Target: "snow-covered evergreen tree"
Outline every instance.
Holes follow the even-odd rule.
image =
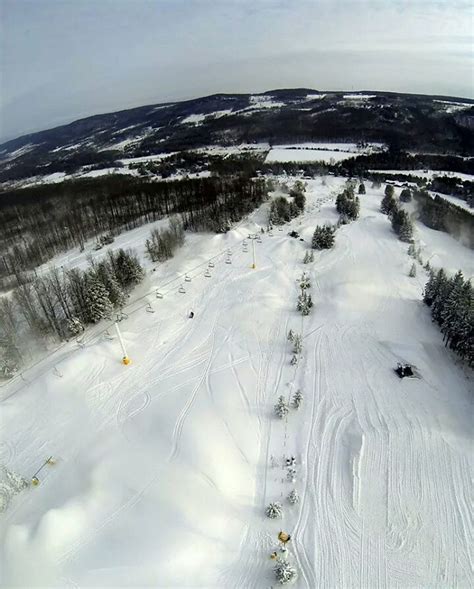
[[[412,243],[411,243],[408,248],[407,252],[410,257],[415,257],[416,255],[416,249],[414,244]]]
[[[352,186],[345,188],[343,192],[338,195],[336,199],[336,209],[340,214],[340,220],[343,225],[358,218],[360,207],[360,199],[354,195],[354,190]]]
[[[302,290],[308,289],[312,286],[311,285],[309,278],[306,274],[305,271],[301,276],[299,285]]]
[[[312,241],[312,245],[313,249],[327,249],[331,248],[334,244],[335,240],[335,228],[328,225],[323,226],[317,226],[314,231]]]
[[[303,400],[303,396],[301,390],[298,389],[293,395],[292,404],[295,409],[298,409],[300,406]]]
[[[310,260],[309,257],[309,253],[310,252],[306,251],[304,256],[303,261],[304,264],[308,264]]]
[[[98,264],[96,271],[99,278],[107,290],[110,301],[115,309],[120,309],[124,307],[126,302],[126,295],[115,276],[111,267],[106,261],[103,261]]]
[[[114,257],[114,262],[112,265],[117,280],[122,287],[125,288],[133,286],[139,283],[144,277],[144,272],[136,256],[130,252],[127,252],[120,248]]]
[[[467,361],[470,366],[474,366],[474,300],[472,284],[470,280],[465,281],[460,271],[450,280],[442,268],[436,274],[432,273],[425,287],[424,296],[424,302],[430,306],[433,319],[440,325],[445,344]]]
[[[96,323],[102,319],[106,318],[110,318],[113,310],[106,288],[98,277],[95,271],[91,270],[86,277],[86,286],[85,301],[87,318],[88,322]]]
[[[299,503],[299,495],[296,489],[293,489],[289,494],[287,498],[290,504],[294,505]]]
[[[404,242],[410,242],[413,238],[413,225],[407,213],[404,217],[398,233],[399,239]],[[417,258],[421,262],[421,258]]]
[[[293,350],[294,354],[300,354],[302,350],[302,336],[299,334],[295,334],[295,335],[293,339]]]
[[[309,256],[309,263],[314,262],[314,254],[312,250],[311,249]]]
[[[280,585],[286,585],[294,583],[298,577],[297,569],[286,560],[278,558],[274,569],[275,575],[277,580]]]
[[[298,359],[297,355],[293,354],[291,360],[290,359],[290,364],[293,366],[297,364],[298,363]]]
[[[267,507],[265,511],[266,516],[270,518],[271,519],[278,519],[283,517],[283,507],[281,503],[277,502],[271,502]]]
[[[392,194],[385,194],[381,202],[381,212],[385,214],[390,215],[397,209],[397,204],[393,196],[393,191]]]
[[[287,336],[288,341],[293,341],[294,337],[294,333],[292,329],[290,329]]]
[[[296,470],[294,467],[289,467],[287,470],[287,474],[286,476],[287,480],[294,483],[296,480],[297,471]]]
[[[358,189],[358,193],[362,195],[366,194],[366,190],[365,186],[363,182],[361,182]]]
[[[81,321],[76,317],[71,317],[71,318],[67,320],[67,328],[71,335],[75,336],[83,332],[84,331],[84,327]]]
[[[410,269],[409,273],[409,277],[415,277],[416,275],[416,265],[413,263]]]
[[[412,194],[410,189],[408,188],[404,188],[401,192],[399,197],[401,202],[410,202],[412,198]]]
[[[395,207],[392,211],[391,217],[391,221],[392,227],[395,232],[399,237],[400,241],[409,242],[413,239],[413,225],[411,221],[407,212],[402,209]]]
[[[289,410],[289,408],[284,396],[280,396],[277,403],[274,407],[275,415],[281,419],[282,419],[288,414]]]
[[[313,305],[310,293],[309,295],[303,290],[298,297],[297,302],[297,310],[300,311],[303,316],[308,316]]]

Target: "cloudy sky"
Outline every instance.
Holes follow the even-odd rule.
[[[473,68],[473,2],[461,0],[0,0],[0,140],[65,123],[84,116],[168,100],[191,98],[216,92],[252,92],[285,87],[308,87],[323,90],[386,90],[474,97]]]

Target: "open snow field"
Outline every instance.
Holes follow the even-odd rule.
[[[474,583],[470,550],[473,534],[469,500],[472,468],[472,377],[443,346],[441,336],[420,298],[426,276],[420,266],[416,278],[407,277],[412,261],[379,210],[382,190],[368,190],[361,198],[361,219],[338,230],[334,249],[316,253],[314,264],[301,264],[316,223],[337,221],[333,198],[344,181],[329,176],[324,186],[320,179],[308,182],[306,213],[256,244],[257,268],[252,270],[252,243],[244,253],[241,241],[266,223],[267,204],[226,235],[190,235],[175,258],[153,270],[148,263],[146,280],[131,296],[147,298],[132,303],[120,325],[132,364],[124,367],[113,329],[104,337],[105,323],[87,331],[83,349],[72,343],[0,389],[1,464],[29,478],[50,454],[58,460],[40,473],[41,484],[16,496],[0,519],[2,550],[0,577],[3,586],[46,587],[254,588],[275,586],[270,558],[280,528],[292,534],[290,549],[300,573],[296,588],[472,587]],[[424,260],[435,254],[437,263],[472,273],[472,252],[444,234],[419,228]],[[310,275],[313,312],[303,319],[296,311],[297,279],[305,269]],[[273,416],[273,407],[279,395],[289,396],[299,387],[304,394],[303,406],[281,422]],[[290,365],[291,347],[285,336],[290,328],[303,335],[303,353],[296,367]],[[392,370],[399,360],[416,365],[422,378],[400,380]],[[284,520],[271,521],[264,516],[265,505],[277,499],[284,503]],[[282,456],[296,456],[296,484],[286,482]],[[290,506],[285,497],[294,486],[301,496],[300,505]],[[290,226],[301,233],[306,243],[286,236]],[[215,256],[210,279],[204,276],[208,261]],[[231,264],[225,263],[227,247],[232,249]],[[149,228],[144,226],[141,254]],[[116,240],[124,247],[127,233]],[[137,229],[129,237],[137,244]],[[184,283],[185,271],[193,280]],[[156,299],[157,288],[165,297]]]
[[[301,143],[301,144],[277,146],[270,149],[265,160],[266,163],[285,162],[312,162],[321,161],[327,163],[334,163],[375,151],[380,151],[382,148],[382,144],[374,143],[362,148],[353,143]]]

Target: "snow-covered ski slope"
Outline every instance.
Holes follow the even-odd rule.
[[[416,278],[407,277],[412,261],[379,210],[382,190],[366,189],[359,220],[338,230],[334,249],[316,253],[313,264],[301,264],[316,223],[335,222],[334,197],[343,179],[309,180],[306,213],[289,225],[302,234],[307,243],[287,237],[288,225],[256,243],[257,267],[251,270],[252,246],[242,252],[242,239],[265,224],[267,204],[227,235],[190,235],[175,258],[149,274],[138,295],[149,293],[120,325],[133,364],[123,367],[118,341],[98,335],[103,325],[91,330],[82,349],[72,343],[13,382],[0,389],[2,436],[0,463],[28,477],[52,454],[58,462],[40,472],[41,484],[18,494],[0,520],[3,548],[0,572],[3,586],[46,587],[155,587],[254,588],[275,585],[270,557],[280,528],[292,534],[290,546],[299,570],[298,588],[471,587],[473,583],[471,553],[473,530],[469,507],[472,442],[472,377],[443,346],[442,339],[420,297],[426,275],[419,265]],[[472,253],[447,236],[424,228],[422,235],[423,258],[473,274]],[[296,313],[297,279],[305,269],[309,273],[314,308],[307,318]],[[281,421],[274,417],[273,407],[279,394],[287,397],[299,387],[305,395],[302,407]],[[303,335],[303,354],[297,366],[290,366],[291,345],[285,337],[290,328]],[[422,378],[400,380],[392,370],[398,360],[415,364]],[[277,499],[284,503],[284,520],[271,521],[264,516],[265,505]],[[282,456],[296,456],[296,484],[286,482]],[[291,507],[285,498],[294,486],[300,492],[300,504]],[[209,259],[218,252],[211,278],[203,276]],[[232,249],[232,264],[225,264],[227,247]],[[176,279],[188,271],[192,282]],[[156,287],[164,293],[164,299],[155,298]],[[144,310],[148,299],[155,313]]]

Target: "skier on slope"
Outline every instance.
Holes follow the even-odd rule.
[[[191,310],[189,314],[189,318],[194,318],[194,312]]]

